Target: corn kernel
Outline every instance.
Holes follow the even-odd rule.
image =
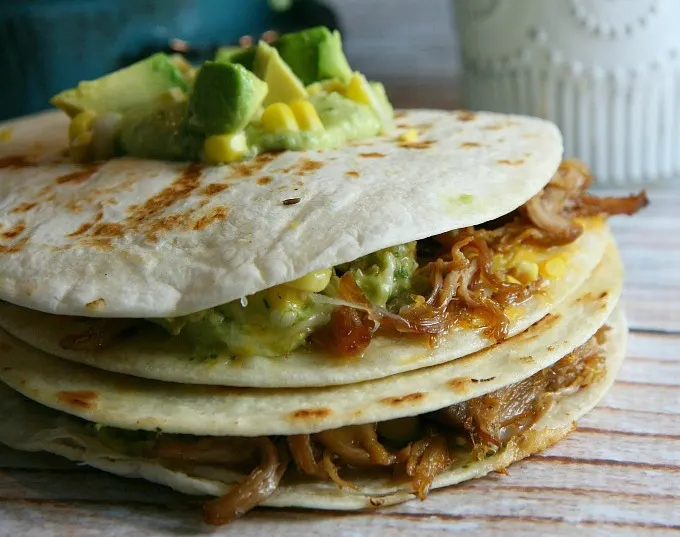
[[[513,267],[511,271],[513,276],[522,283],[526,285],[538,279],[539,273],[539,268],[537,263],[525,261],[521,261]]]
[[[265,130],[272,132],[279,131],[291,131],[295,132],[299,130],[299,128],[292,110],[287,104],[281,102],[277,102],[266,107],[261,116],[260,120]]]
[[[514,254],[512,260],[512,264],[516,265],[523,262],[529,262],[533,263],[537,262],[537,257],[536,252],[526,248],[519,248]]]
[[[243,158],[247,150],[247,143],[245,135],[242,131],[238,133],[223,135],[214,135],[207,138],[204,143],[203,154],[205,161],[215,164],[233,162]]]
[[[287,283],[286,285],[295,289],[306,292],[320,292],[324,290],[329,283],[332,275],[332,269],[328,268],[329,269],[322,269],[311,272],[298,279]]]
[[[72,142],[77,137],[83,133],[89,132],[91,130],[93,122],[96,116],[95,112],[85,111],[76,115],[71,121],[69,128],[69,138]]]
[[[416,142],[418,138],[418,133],[416,129],[411,128],[406,131],[399,136],[399,140],[403,142],[409,143]]]
[[[263,298],[266,309],[271,310],[288,310],[298,308],[303,303],[299,291],[287,285],[279,285],[263,291]]]
[[[364,104],[371,105],[373,101],[373,95],[371,94],[371,90],[364,76],[358,73],[354,73],[351,78],[345,90],[345,95],[350,99]]]
[[[544,277],[553,278],[558,278],[564,275],[566,271],[566,265],[563,259],[557,257],[548,260],[542,263],[541,269],[541,273]]]
[[[289,105],[300,128],[305,131],[314,131],[323,130],[324,127],[313,105],[309,101],[300,99],[292,102]]]
[[[309,96],[313,96],[319,94],[323,91],[323,88],[320,82],[316,82],[309,85],[305,88]]]

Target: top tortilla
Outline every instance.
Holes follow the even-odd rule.
[[[562,138],[556,126],[540,119],[498,114],[417,110],[399,113],[394,135],[374,138],[335,150],[270,153],[240,164],[215,167],[124,158],[83,169],[64,158],[68,119],[60,114],[46,114],[1,125],[11,131],[11,140],[0,144],[0,299],[43,312],[98,317],[153,317],[178,316],[213,307],[299,277],[311,271],[349,261],[379,249],[494,219],[517,208],[543,187],[557,169],[562,156]],[[408,127],[419,130],[419,142],[399,143],[396,137]]]

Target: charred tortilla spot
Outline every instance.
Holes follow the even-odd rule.
[[[283,200],[282,204],[285,206],[292,205],[299,203],[302,200],[299,198],[289,198],[291,199],[287,199]]]
[[[608,292],[607,291],[603,291],[598,297],[598,299],[603,300],[607,298],[608,294]]]
[[[203,194],[207,196],[212,196],[221,192],[229,188],[232,186],[228,184],[212,183],[204,187]]]
[[[399,111],[397,111],[394,113],[394,117],[395,119],[399,119],[405,117],[407,114],[407,112],[403,110]]]
[[[324,162],[307,159],[303,159],[298,167],[298,171],[299,175],[305,175],[311,173],[320,169],[324,166]]]
[[[101,310],[105,309],[106,305],[105,299],[104,298],[100,298],[85,304],[85,308],[92,311],[101,311]]]
[[[533,357],[531,356],[524,356],[517,359],[521,362],[528,363],[534,363],[535,361]]]
[[[272,178],[271,176],[264,176],[257,179],[257,184],[260,185],[265,185],[271,183],[273,179]]]
[[[391,405],[398,405],[404,403],[408,403],[420,400],[426,396],[421,392],[415,392],[404,396],[394,397],[389,397],[381,399],[381,402]]]
[[[36,202],[24,202],[19,205],[11,210],[10,213],[25,213],[29,211],[38,205],[38,203]]]
[[[365,158],[382,158],[386,156],[384,153],[376,152],[368,152],[364,153],[360,153],[359,156]]]
[[[75,237],[83,234],[90,230],[93,226],[93,223],[88,222],[84,222],[86,223],[81,224],[75,231],[67,235],[67,237]]]
[[[92,231],[92,235],[96,236],[109,237],[119,237],[124,235],[124,229],[122,224],[116,223],[103,223],[96,226]]]
[[[504,127],[505,126],[501,123],[496,123],[485,127],[483,127],[483,130],[494,131],[498,130],[502,130]]]
[[[474,148],[481,147],[481,144],[480,144],[476,142],[464,142],[460,144],[460,147],[465,148]]]
[[[58,184],[63,184],[67,183],[72,184],[80,184],[86,181],[99,170],[100,166],[96,165],[98,166],[93,166],[67,174],[66,174],[59,177],[54,181]]]
[[[497,161],[499,164],[513,166],[518,166],[524,164],[525,161],[523,159],[519,159],[512,161],[507,159],[503,159]]]
[[[304,420],[319,419],[326,417],[332,414],[331,410],[327,408],[316,408],[314,409],[302,409],[294,412],[290,414],[290,417],[294,419],[300,419]]]
[[[426,141],[408,142],[400,142],[399,147],[407,149],[427,149],[432,146],[435,142],[431,140],[424,140]]]
[[[58,400],[64,404],[79,407],[85,409],[92,409],[96,406],[96,402],[98,398],[98,394],[93,391],[82,390],[80,391],[62,391],[58,393]]]
[[[11,228],[9,230],[2,233],[1,236],[7,239],[12,239],[18,237],[26,228],[25,222],[26,221],[22,220],[18,222]]]
[[[359,178],[360,176],[359,172],[357,171],[352,170],[346,172],[346,175],[353,178]]]
[[[226,207],[219,206],[212,209],[205,215],[201,217],[194,221],[193,228],[195,230],[201,230],[207,227],[216,222],[221,221],[227,219],[229,211]]]
[[[489,377],[487,378],[480,379],[470,378],[471,382],[476,383],[483,383],[491,381],[495,379],[497,377]]]
[[[467,392],[469,385],[472,380],[470,377],[458,377],[448,381],[447,385],[455,391],[462,392]]]
[[[17,253],[21,251],[25,245],[29,243],[29,238],[25,238],[20,241],[12,245],[0,245],[0,253]]]
[[[457,117],[459,121],[465,121],[463,122],[473,121],[476,117],[477,116],[473,113],[468,111],[460,111],[457,113]]]

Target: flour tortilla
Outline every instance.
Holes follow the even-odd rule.
[[[201,169],[195,165],[125,158],[110,160],[90,172],[65,160],[67,119],[59,114],[48,114],[0,126],[11,130],[11,141],[0,143],[0,299],[48,313],[102,317],[172,317],[207,309],[299,277],[311,271],[350,261],[379,249],[494,219],[519,207],[547,183],[562,160],[562,138],[556,126],[540,119],[496,114],[414,110],[400,114],[397,131],[391,137],[379,137],[334,150],[270,153],[246,163]],[[396,137],[411,127],[420,131],[418,143],[401,144]],[[20,154],[35,162],[34,166],[10,166]]]
[[[192,359],[194,352],[190,342],[168,336],[163,330],[150,324],[133,336],[96,351],[68,350],[59,345],[63,337],[84,333],[94,320],[47,314],[0,302],[0,327],[19,339],[50,354],[106,370],[151,379],[184,383],[271,388],[315,387],[353,383],[377,379],[450,361],[491,346],[495,342],[486,337],[481,329],[453,328],[434,350],[419,340],[403,338],[397,340],[384,337],[375,338],[360,358],[353,359],[335,359],[328,354],[310,349],[300,349],[280,357],[249,357],[236,360],[219,356],[214,359]],[[600,261],[607,246],[613,244],[613,238],[605,224],[595,219],[585,233],[572,244],[551,249],[552,254],[565,261],[565,274],[552,281],[547,279],[545,295],[536,295],[515,311],[509,330],[510,335],[518,334],[546,315],[580,287]]]
[[[138,477],[168,486],[185,494],[221,496],[228,492],[233,484],[244,477],[225,471],[217,478],[218,470],[196,468],[191,475],[164,467],[157,461],[131,457],[111,450],[86,434],[85,422],[39,405],[20,396],[0,383],[0,441],[14,448],[30,451],[48,451],[124,477]],[[596,405],[612,385],[625,355],[626,325],[622,309],[618,308],[607,321],[610,327],[604,347],[607,368],[606,375],[596,383],[558,401],[528,432],[512,441],[496,455],[465,465],[459,462],[434,480],[433,489],[449,486],[505,468],[514,462],[554,444],[573,430],[576,421]],[[358,490],[339,489],[333,482],[304,482],[292,484],[282,484],[274,494],[264,502],[264,506],[343,510],[371,508],[404,502],[415,497],[409,483],[397,483],[389,479],[362,478],[353,481]]]
[[[380,421],[425,413],[482,395],[530,376],[554,363],[590,338],[604,323],[617,303],[621,291],[622,269],[618,253],[613,245],[596,271],[574,296],[528,330],[491,348],[448,363],[370,382],[333,387],[297,389],[252,389],[163,383],[107,372],[59,359],[36,350],[0,331],[0,379],[28,397],[50,407],[102,424],[120,428],[200,435],[233,436],[283,435],[311,433],[347,425]]]

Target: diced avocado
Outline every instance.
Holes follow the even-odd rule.
[[[223,63],[232,63],[239,64],[251,71],[253,71],[253,65],[255,58],[257,47],[255,46],[245,48],[239,47],[223,47],[217,50],[215,61]]]
[[[253,72],[261,79],[267,83],[269,91],[263,103],[264,106],[276,102],[282,102],[287,103],[297,99],[306,99],[308,96],[306,89],[300,80],[282,59],[276,49],[263,41],[260,41],[257,47],[257,50],[253,64]]]
[[[52,98],[50,102],[72,117],[86,110],[98,113],[109,112],[123,113],[130,109],[151,102],[160,94],[172,88],[178,88],[186,92],[188,85],[184,76],[173,59],[162,53],[158,53],[134,64],[92,81],[83,81],[75,88],[63,91]]]
[[[206,62],[202,67],[196,79],[193,91],[189,101],[189,126],[197,131],[207,135],[232,133],[243,129],[253,117],[262,103],[268,91],[267,84],[241,65],[232,63]]]
[[[326,27],[314,27],[300,32],[283,35],[279,40],[274,43],[274,47],[278,50],[282,58],[302,81],[305,86],[327,78],[337,78],[344,81],[351,77],[352,72],[343,52],[340,34],[336,31],[331,33]]]
[[[154,107],[142,106],[129,111],[123,115],[120,127],[118,143],[120,152],[127,155],[145,158],[164,160],[199,160],[204,138],[201,134],[194,132],[187,128],[186,123],[188,102],[184,101],[158,104]]]

